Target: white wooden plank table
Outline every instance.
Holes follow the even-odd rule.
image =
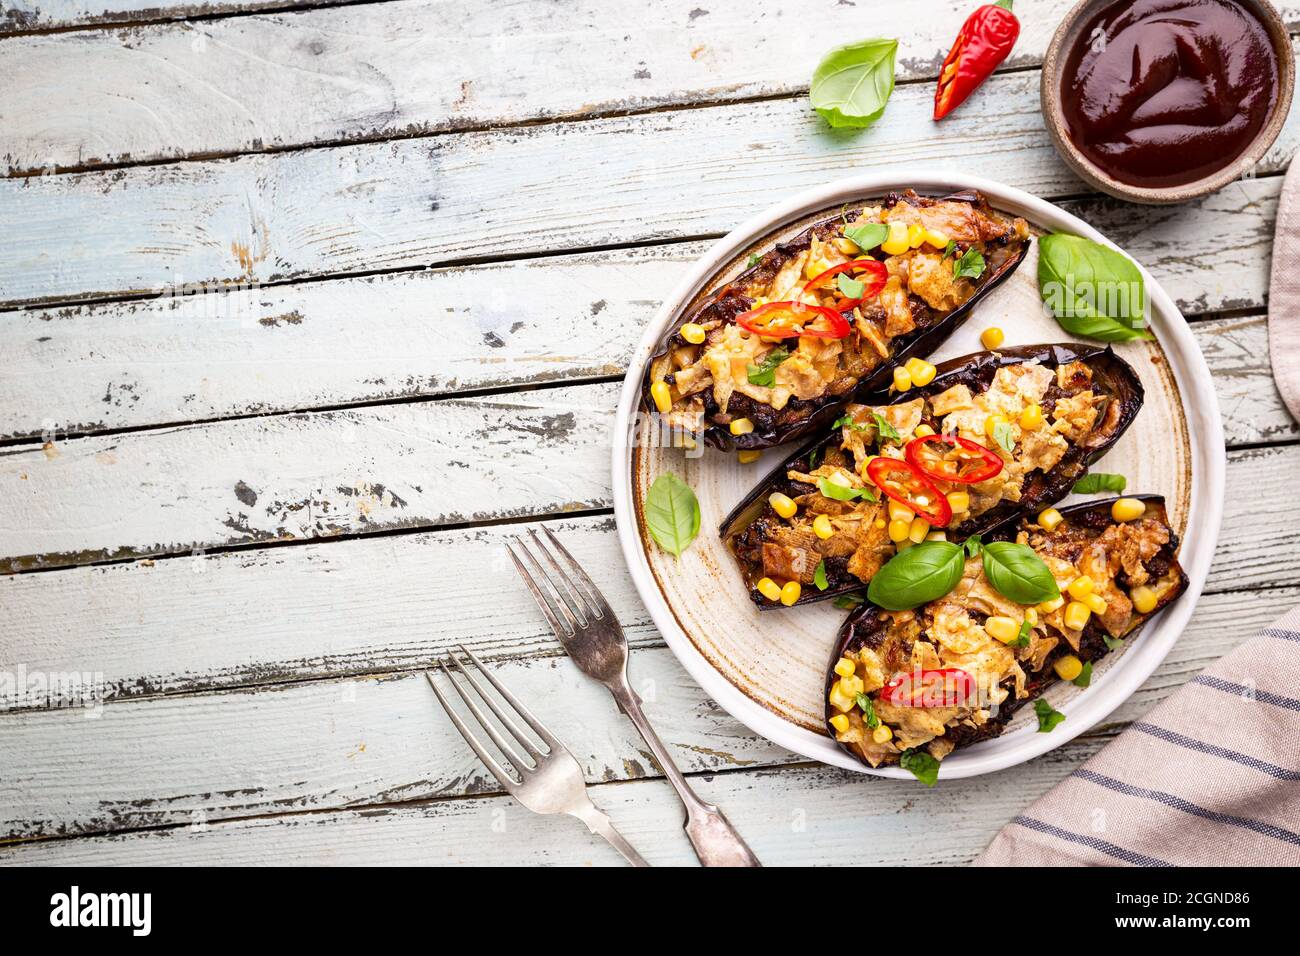
[[[1280,178],[1300,138],[1294,119],[1256,176],[1188,206],[1145,210],[1090,193],[1055,157],[1038,112],[1038,62],[1065,3],[1019,0],[1024,33],[1013,57],[983,91],[938,127],[927,118],[935,70],[973,0],[881,5],[680,0],[550,3],[532,0],[22,2],[10,0],[0,21],[0,567],[0,863],[618,863],[618,856],[572,821],[533,817],[503,795],[436,708],[420,670],[462,641],[491,660],[579,757],[599,803],[654,864],[693,863],[672,792],[609,697],[572,668],[504,559],[503,540],[545,522],[591,564],[636,647],[631,673],[662,736],[703,794],[723,806],[766,863],[962,863],[976,856],[998,828],[1154,704],[1300,597],[1300,532],[1273,520],[1300,467],[1300,428],[1281,405],[1269,375],[1266,324],[1269,251]],[[966,168],[1058,200],[1124,244],[1162,281],[1184,311],[1213,371],[1228,440],[1228,503],[1216,563],[1192,624],[1159,671],[1102,726],[1021,768],[929,789],[814,766],[750,733],[703,695],[668,652],[621,568],[610,505],[607,440],[619,379],[645,320],[707,242],[781,195],[855,171]],[[829,133],[809,110],[805,85],[821,52],[850,38],[899,35],[899,84],[883,121],[864,135]],[[98,689],[86,708],[57,678],[86,673]],[[1300,4],[1280,4],[1299,31]]]

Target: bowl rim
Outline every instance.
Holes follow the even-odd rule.
[[[746,220],[700,257],[658,309],[629,360],[611,437],[612,485],[617,532],[624,559],[636,589],[662,637],[694,681],[724,709],[753,732],[786,749],[822,763],[870,775],[910,780],[913,776],[897,767],[870,768],[847,755],[829,738],[793,724],[747,696],[709,662],[684,631],[656,583],[645,554],[637,522],[632,465],[642,381],[646,365],[661,336],[684,306],[758,237],[814,212],[906,187],[939,194],[970,189],[980,190],[994,207],[1023,215],[1039,225],[1055,225],[1123,252],[1085,221],[1030,193],[985,178],[950,172],[925,173],[912,177],[893,171],[841,179],[803,192]],[[1180,558],[1190,582],[1184,598],[1158,614],[1138,638],[1092,688],[1060,706],[1070,719],[1050,734],[994,738],[946,759],[942,779],[951,780],[992,772],[1022,763],[1064,744],[1090,729],[1130,697],[1167,656],[1193,613],[1215,555],[1225,498],[1226,452],[1219,407],[1208,367],[1185,320],[1168,294],[1136,259],[1147,287],[1152,325],[1166,354],[1176,353],[1182,362],[1169,362],[1186,418],[1192,470],[1188,530]],[[1200,538],[1191,544],[1193,527]]]
[[[1076,175],[1092,186],[1118,198],[1144,204],[1168,204],[1188,201],[1221,189],[1259,164],[1274,144],[1284,128],[1293,97],[1295,80],[1295,60],[1286,23],[1268,0],[1231,0],[1245,7],[1259,19],[1268,33],[1278,59],[1279,75],[1279,94],[1266,121],[1255,138],[1237,158],[1225,167],[1196,180],[1176,186],[1145,187],[1128,184],[1111,176],[1087,158],[1069,138],[1059,96],[1061,71],[1069,51],[1066,44],[1084,19],[1116,0],[1078,0],[1058,25],[1044,55],[1040,77],[1040,105],[1046,126],[1058,153]]]

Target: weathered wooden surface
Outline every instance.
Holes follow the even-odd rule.
[[[1300,429],[1281,406],[1268,374],[1266,316],[1269,254],[1280,176],[1300,136],[1294,118],[1259,174],[1190,206],[1143,209],[1088,194],[1053,154],[1037,112],[1038,63],[1060,7],[1045,0],[1018,1],[1024,32],[1006,71],[941,126],[927,119],[934,72],[969,4],[784,6],[764,0],[727,8],[669,0],[648,18],[632,0],[575,4],[458,2],[294,3],[292,11],[244,15],[271,2],[7,4],[0,43],[0,160],[10,170],[111,168],[0,181],[0,326],[6,345],[0,384],[0,570],[0,634],[0,843],[0,863],[617,863],[617,858],[573,821],[535,818],[501,795],[438,712],[420,670],[458,642],[486,655],[569,743],[617,824],[654,863],[693,863],[673,796],[606,694],[576,674],[504,559],[503,540],[547,523],[593,568],[635,646],[632,677],[674,755],[771,863],[962,863],[976,855],[999,827],[1131,721],[1300,597],[1299,541],[1276,516],[1300,464]],[[1230,447],[1225,522],[1205,598],[1166,662],[1104,724],[1041,759],[999,774],[926,789],[804,765],[722,713],[684,673],[655,630],[623,570],[609,509],[608,434],[617,383],[646,318],[708,241],[780,196],[858,171],[968,169],[1054,197],[1132,251],[1178,300],[1211,367]],[[802,96],[814,61],[836,41],[890,31],[906,36],[887,120],[863,135],[826,133]],[[86,671],[96,705],[86,710],[39,682]],[[36,35],[51,28],[175,18],[189,21]],[[2,677],[36,674],[37,689],[23,697]]]
[[[899,171],[900,179],[956,168],[955,156],[978,156],[984,172],[1049,198],[1086,191],[1056,155],[1039,116],[1037,75],[1030,72],[1003,74],[989,81],[989,95],[969,101],[936,139],[927,90],[918,84],[898,87],[890,106],[897,118],[856,136],[830,133],[802,102],[778,100],[341,147],[243,156],[231,159],[0,181],[0,227],[16,252],[0,261],[0,303],[18,304],[298,279],[330,273],[405,269],[478,258],[502,259],[572,248],[613,246],[722,233],[781,196],[866,169]],[[1299,122],[1294,116],[1258,173],[1279,171],[1295,149]],[[1234,203],[1242,187],[1233,185],[1222,194]]]

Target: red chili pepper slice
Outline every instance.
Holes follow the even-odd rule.
[[[969,672],[958,668],[944,668],[928,670],[919,670],[897,676],[880,690],[880,698],[889,703],[901,706],[928,707],[951,707],[960,706],[972,698],[976,690],[975,680]]]
[[[957,483],[971,484],[983,481],[998,475],[1004,466],[1003,459],[991,450],[976,442],[955,435],[935,434],[912,439],[906,446],[904,452],[906,460],[930,477]]]
[[[933,118],[938,121],[957,108],[994,70],[1009,54],[1019,36],[1020,23],[1011,10],[1012,0],[998,0],[998,3],[982,5],[967,18],[941,68],[935,98]]]
[[[935,527],[945,527],[952,518],[952,509],[946,497],[923,472],[914,465],[904,460],[880,455],[868,464],[868,476],[888,497],[905,505]]]
[[[884,286],[888,278],[888,270],[884,263],[870,258],[854,260],[831,267],[808,281],[803,288],[805,292],[819,288],[832,278],[840,274],[851,273],[860,273],[856,276],[851,276],[862,281],[864,288],[862,296],[855,298],[845,298],[838,301],[835,307],[841,312],[850,311],[867,299],[875,297]]]
[[[830,339],[840,339],[848,335],[850,328],[848,321],[837,311],[827,307],[810,305],[795,301],[772,302],[740,314],[736,320],[743,329],[765,337],[778,339],[807,336]]]

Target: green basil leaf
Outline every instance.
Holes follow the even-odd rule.
[[[940,765],[938,760],[926,751],[913,749],[904,751],[900,757],[899,764],[901,768],[910,772],[921,782],[927,786],[932,787],[936,784]]]
[[[950,240],[944,250],[941,261],[945,261],[956,254],[957,250],[957,245],[955,240]]]
[[[1028,620],[1023,620],[1021,624],[1016,638],[1011,641],[1008,646],[1019,648],[1029,647],[1030,641],[1030,636],[1032,628]]]
[[[1014,450],[1014,435],[1010,423],[1005,422],[1001,422],[994,425],[993,438],[998,445],[1009,454],[1013,454]]]
[[[833,482],[826,478],[819,478],[817,484],[819,492],[825,497],[842,502],[849,502],[861,499],[873,502],[877,500],[874,494],[866,487],[854,488]]]
[[[872,701],[864,694],[858,693],[856,697],[857,706],[861,709],[864,715],[863,719],[868,729],[875,729],[879,727],[881,722],[875,711]]]
[[[814,583],[819,591],[825,591],[829,586],[828,580],[826,574],[825,560],[823,558],[816,567],[814,577]]]
[[[832,426],[833,429],[850,428],[856,431],[869,431],[871,426],[856,422],[851,414],[846,413],[836,420]]]
[[[985,269],[985,259],[976,248],[972,247],[967,249],[963,255],[954,262],[953,272],[954,278],[969,277],[977,280]]]
[[[868,590],[868,599],[886,610],[907,610],[943,596],[953,589],[960,580],[964,569],[964,553],[961,547],[949,541],[922,542],[901,552],[884,564],[871,580]]]
[[[840,292],[848,298],[855,299],[860,298],[864,295],[865,289],[864,283],[843,273],[837,274],[837,286]]]
[[[967,557],[973,557],[981,553],[983,548],[981,534],[973,534],[966,538],[962,546]]]
[[[810,98],[812,106],[832,128],[867,128],[882,116],[894,87],[895,58],[898,46],[897,39],[873,38],[832,50],[819,63],[811,79]]]
[[[752,268],[760,262],[762,258],[762,256],[756,253],[751,253],[749,257],[748,256],[747,268]]]
[[[897,443],[901,443],[901,435],[885,418],[878,413],[873,412],[873,417],[877,432],[878,440],[882,443],[885,441],[891,441]]]
[[[1115,638],[1110,636],[1109,634],[1103,633],[1103,640],[1110,651],[1116,650],[1123,646],[1123,638]]]
[[[1079,336],[1112,342],[1154,338],[1147,328],[1145,287],[1141,272],[1129,258],[1110,248],[1077,236],[1055,233],[1039,239],[1038,283],[1041,298],[1065,330]]]
[[[888,227],[881,223],[862,223],[849,225],[842,228],[843,234],[865,252],[875,248],[885,241],[888,236]]]
[[[692,489],[673,473],[664,473],[653,482],[645,499],[644,512],[647,527],[651,535],[662,549],[678,556],[692,543],[699,531],[701,519],[698,501]]]
[[[815,469],[822,454],[823,449],[820,446],[813,449],[809,456],[809,470]]]
[[[1126,479],[1123,475],[1104,473],[1089,473],[1075,483],[1072,489],[1074,493],[1085,494],[1104,492],[1122,493],[1126,487]]]
[[[1039,698],[1033,703],[1039,724],[1038,732],[1049,732],[1065,719],[1065,715],[1057,711],[1044,698]]]
[[[990,585],[1008,599],[1023,605],[1034,605],[1057,599],[1060,595],[1056,582],[1047,566],[1028,545],[1011,542],[992,542],[983,547],[983,568]]]
[[[790,353],[782,348],[774,348],[765,356],[760,365],[747,365],[747,376],[750,384],[761,386],[772,387],[775,383],[775,370],[783,362],[789,358]]]
[[[1083,664],[1081,672],[1071,683],[1082,688],[1086,688],[1090,685],[1093,667],[1092,661],[1088,661]]]
[[[832,602],[836,608],[844,610],[849,610],[857,607],[864,603],[865,599],[861,593],[857,592],[850,593],[838,596]]]

